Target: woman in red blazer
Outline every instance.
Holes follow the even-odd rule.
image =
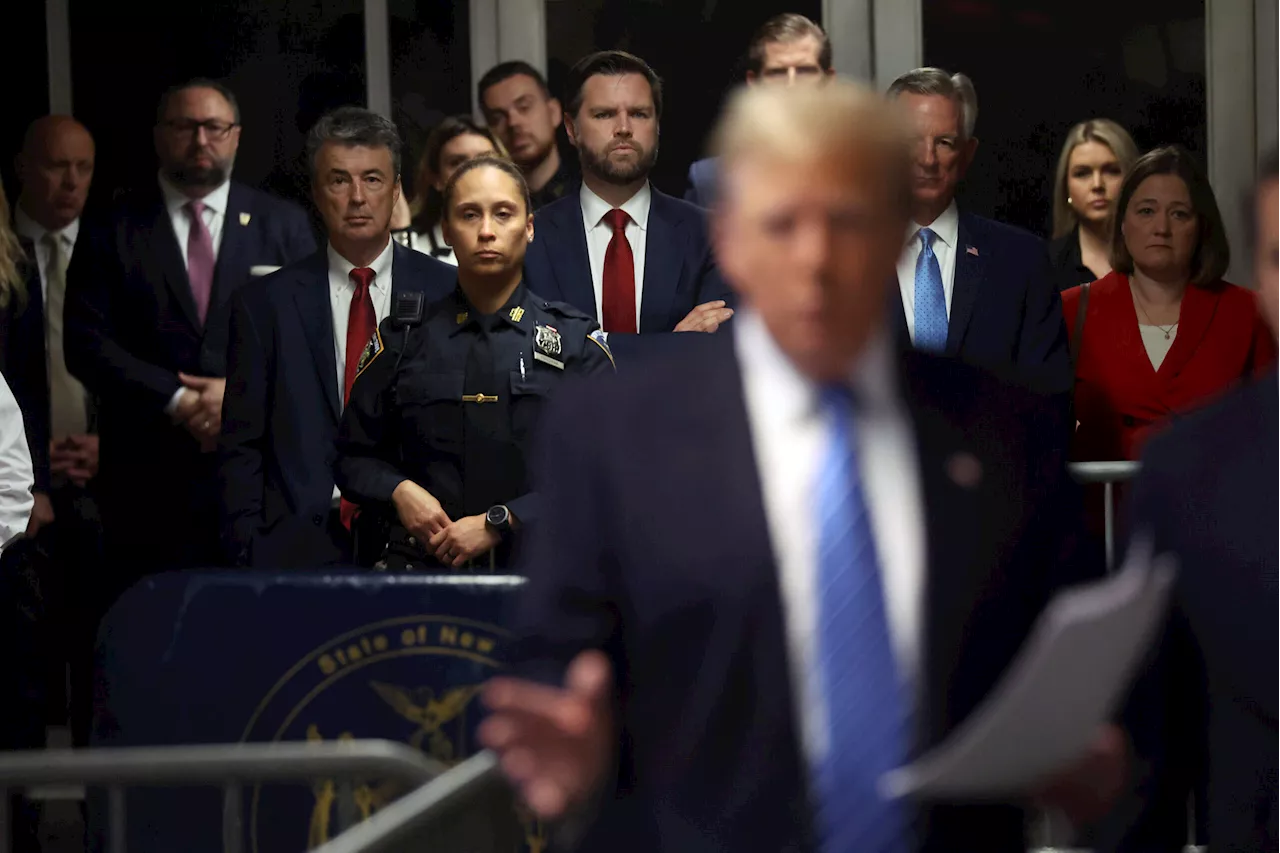
[[[1064,314],[1076,356],[1074,397],[1077,426],[1072,455],[1076,461],[1136,460],[1147,437],[1164,422],[1200,405],[1275,361],[1275,344],[1256,310],[1254,294],[1221,280],[1229,261],[1228,244],[1215,198],[1204,174],[1184,150],[1170,147],[1154,150],[1137,161],[1123,182],[1112,228],[1112,273],[1098,281],[1063,292]]]

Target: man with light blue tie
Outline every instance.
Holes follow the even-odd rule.
[[[518,678],[495,679],[484,692],[491,713],[479,733],[530,806],[577,849],[620,851],[820,851],[826,853],[926,850],[1025,852],[1023,803],[911,803],[884,799],[879,778],[945,738],[989,693],[1054,589],[1075,577],[1060,520],[1076,497],[1064,475],[1065,443],[1047,424],[1059,414],[1046,400],[952,360],[915,352],[897,355],[882,309],[907,222],[908,146],[894,111],[873,94],[847,81],[800,91],[757,87],[734,96],[715,136],[725,184],[712,223],[717,258],[744,306],[730,334],[704,337],[606,385],[566,390],[547,411],[538,489],[548,508],[530,537],[511,656]],[[1055,802],[1080,817],[1119,786],[1119,735],[1100,732],[1097,758],[1063,774]]]
[[[896,272],[901,299],[890,299],[899,338],[924,351],[948,355],[1004,373],[1053,391],[1067,391],[1070,385],[1068,342],[1046,248],[1039,238],[1013,227],[958,210],[955,197],[958,186],[975,157],[978,145],[974,132],[977,116],[977,94],[966,76],[925,67],[903,74],[888,88],[888,97],[901,105],[914,132],[911,186],[911,221]]]

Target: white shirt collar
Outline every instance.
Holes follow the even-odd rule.
[[[954,249],[958,242],[959,217],[957,205],[954,198],[946,209],[931,223],[927,226],[922,226],[913,221],[909,225],[907,234],[906,243],[910,245],[922,227],[927,227],[931,229],[939,240],[943,242],[949,248]]]
[[[599,225],[612,206],[598,196],[583,182],[580,187],[580,201],[585,222],[590,229]],[[641,230],[647,230],[647,219],[650,211],[652,194],[648,181],[627,201],[621,207]]]
[[[392,266],[394,241],[389,238],[387,244],[378,256],[368,266],[376,273],[372,287],[380,290],[389,286]],[[329,243],[327,247],[328,262],[330,270],[337,274],[341,281],[348,283],[351,270],[356,266],[344,257]]]
[[[80,220],[76,218],[61,230],[56,232],[50,232],[30,217],[20,205],[15,205],[14,226],[17,232],[31,240],[37,247],[41,244],[46,233],[52,233],[61,238],[64,243],[74,244],[77,238]]]
[[[737,354],[744,373],[753,374],[770,387],[778,417],[802,419],[815,413],[819,402],[817,385],[797,369],[778,346],[761,317],[749,308],[741,307],[735,315],[734,331]],[[851,373],[850,381],[861,410],[875,411],[898,406],[897,384],[891,340],[886,330],[882,328],[875,332]]]
[[[172,217],[181,213],[186,204],[193,200],[184,194],[162,174],[158,174],[158,180],[164,198],[166,207]],[[225,215],[228,204],[230,177],[220,185],[205,196],[199,199],[205,206],[215,213]]]

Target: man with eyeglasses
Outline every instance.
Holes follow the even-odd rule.
[[[230,179],[241,134],[240,115],[234,94],[214,80],[197,79],[167,90],[160,100],[154,137],[160,170],[156,180],[125,195],[102,228],[87,229],[67,271],[65,354],[68,368],[99,401],[99,480],[109,576],[100,579],[102,607],[141,575],[161,570],[216,565],[219,561],[214,447],[221,428],[230,296],[254,276],[311,255],[317,247],[303,209]]]

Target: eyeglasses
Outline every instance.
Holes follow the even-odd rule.
[[[184,119],[164,121],[163,126],[176,135],[182,137],[195,137],[200,129],[204,130],[207,137],[212,141],[220,141],[226,138],[232,129],[239,126],[239,123],[231,123],[215,120],[197,121]]]

